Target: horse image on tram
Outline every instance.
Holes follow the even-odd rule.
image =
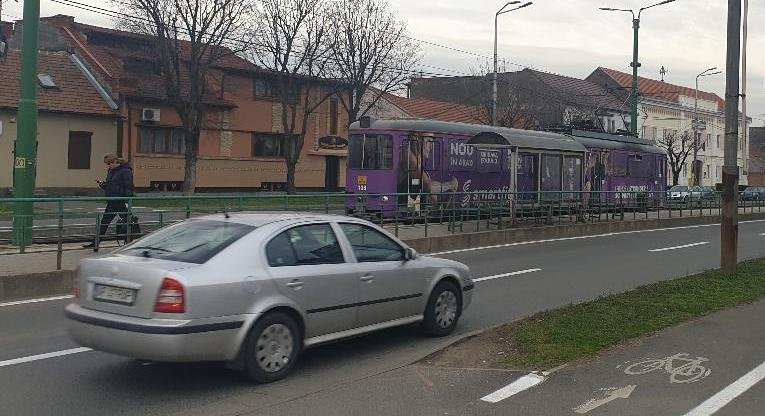
[[[584,207],[595,207],[647,198],[661,200],[666,190],[666,152],[649,141],[632,136],[577,130],[548,132],[418,119],[375,120],[366,117],[351,125],[346,180],[346,210],[352,214],[360,211],[386,218],[405,213],[505,204],[511,202],[577,204]]]

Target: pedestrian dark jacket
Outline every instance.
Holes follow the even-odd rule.
[[[104,189],[106,197],[130,197],[134,196],[133,172],[131,167],[126,162],[108,171],[106,180],[102,187]]]

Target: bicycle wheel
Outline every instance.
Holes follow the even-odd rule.
[[[673,370],[670,375],[670,381],[673,383],[677,383],[681,384],[686,383],[691,383],[699,380],[709,375],[712,371],[707,369],[697,361],[693,361],[688,363]]]
[[[624,369],[624,373],[630,375],[640,375],[649,373],[656,370],[664,367],[666,363],[664,359],[651,359],[632,364]]]

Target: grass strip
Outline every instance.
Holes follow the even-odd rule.
[[[604,296],[588,302],[543,312],[498,328],[502,335],[512,340],[513,349],[499,365],[511,368],[546,369],[565,363],[596,356],[603,350],[621,343],[716,311],[757,300],[765,295],[765,258],[741,263],[735,277],[726,276],[718,270],[704,272],[699,274],[642,286],[628,292]]]

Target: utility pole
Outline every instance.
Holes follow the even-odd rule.
[[[15,198],[32,198],[35,184],[37,128],[37,118],[38,114],[37,99],[37,69],[38,47],[38,32],[40,9],[40,0],[24,0],[22,52],[22,67],[20,85],[20,96],[18,108],[18,123],[17,138],[15,146],[13,178]],[[14,243],[21,246],[28,245],[31,241],[31,233],[33,206],[32,202],[14,202]]]
[[[737,163],[738,130],[739,116],[738,112],[739,92],[739,71],[741,15],[741,0],[728,0],[727,41],[726,70],[725,115],[725,135],[723,179],[721,233],[721,269],[725,274],[735,275],[737,266],[738,209],[737,202],[737,190],[739,171]]]
[[[498,33],[498,17],[502,14],[508,13],[528,6],[534,3],[528,2],[522,5],[512,9],[506,10],[507,7],[511,5],[520,3],[520,1],[509,1],[500,9],[495,13],[494,26],[494,39],[493,62],[492,89],[491,126],[497,126],[497,98],[498,92],[497,93],[498,62],[497,41]]]

